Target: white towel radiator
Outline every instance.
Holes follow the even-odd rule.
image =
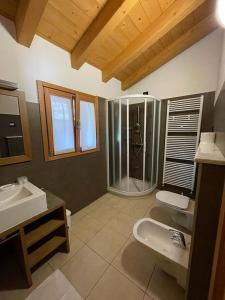
[[[196,164],[194,161],[194,157],[198,146],[200,134],[204,95],[192,98],[187,98],[180,100],[169,100],[167,104],[167,116],[165,140],[164,166],[163,173],[163,185],[167,184],[187,189],[193,192],[195,182]]]

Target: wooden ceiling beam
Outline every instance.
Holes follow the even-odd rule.
[[[162,51],[152,59],[148,62],[142,66],[135,72],[125,80],[122,83],[122,91],[127,89],[163,65],[194,44],[218,27],[218,24],[215,18],[215,15],[210,15],[204,19],[180,37],[174,42]]]
[[[0,14],[7,18],[8,18],[14,21],[16,13],[17,7],[17,2],[14,0],[10,0],[6,1],[0,1]]]
[[[17,9],[15,20],[16,31],[17,37],[17,41],[21,44],[29,48],[31,44],[37,29],[39,23],[44,12],[44,10],[47,4],[48,0],[20,0]]]
[[[102,39],[108,36],[122,20],[125,16],[137,2],[137,0],[108,0],[100,12],[90,25],[86,31],[76,45],[73,50],[71,54],[71,63],[73,68],[78,69],[82,66],[86,59],[88,52],[93,48],[95,43]]]
[[[171,30],[185,18],[195,10],[202,4],[207,0],[175,0],[175,2],[158,18],[152,23],[131,43],[114,59],[110,62],[107,65],[103,70],[102,75],[102,79],[105,83],[114,76],[116,76],[119,72],[124,70],[128,65],[160,39]]]

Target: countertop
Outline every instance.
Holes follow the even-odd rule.
[[[225,165],[225,157],[219,149],[215,143],[214,144],[200,143],[195,156],[195,161],[199,163],[213,164],[220,165]]]

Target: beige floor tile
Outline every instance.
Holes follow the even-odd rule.
[[[134,222],[135,223],[131,217],[123,213],[119,213],[109,221],[105,227],[106,228],[110,229],[116,232],[118,232],[128,238],[131,234],[132,234]]]
[[[155,198],[154,200],[153,198],[148,196],[144,196],[144,197],[135,198],[133,199],[134,201],[134,206],[139,207],[144,207],[148,208],[153,206],[155,202]]]
[[[77,251],[84,246],[84,242],[83,242],[74,235],[71,232],[70,234],[70,252],[68,253],[61,253],[59,252],[54,255],[48,262],[53,269],[57,269],[62,267],[68,260],[72,258]]]
[[[122,196],[120,197],[116,195],[111,194],[111,197],[106,200],[108,201],[105,201],[105,204],[116,209],[120,209],[122,207],[128,202],[129,202],[129,199],[127,198],[122,197]]]
[[[141,207],[133,206],[128,209],[127,209],[125,213],[129,216],[135,221],[144,217],[148,209],[149,208],[143,207]]]
[[[172,226],[172,220],[170,215],[164,210],[159,206],[157,205],[155,205],[147,211],[145,215],[147,217],[153,218],[155,220],[163,223],[169,226]]]
[[[102,275],[108,266],[108,263],[100,257],[93,251],[86,246],[84,246],[65,264],[61,270],[77,290],[84,299],[89,293],[99,279]]]
[[[112,218],[118,214],[118,210],[115,209],[104,204],[101,205],[101,206],[95,209],[91,212],[90,211],[89,216],[97,220],[103,224],[104,225],[108,223]]]
[[[133,199],[131,198],[124,198],[123,201],[121,199],[121,203],[120,210],[121,212],[126,213],[130,211],[134,205]]]
[[[133,284],[128,279],[115,269],[113,267],[109,267],[109,268],[104,274],[97,284],[91,292],[87,299],[90,300],[139,300],[143,299],[144,293]]]
[[[5,291],[1,291],[0,294],[0,300],[24,300],[34,289],[50,275],[53,271],[53,270],[47,263],[43,265],[32,274],[33,285],[30,288],[26,289],[22,289]]]
[[[90,213],[96,209],[97,209],[103,204],[101,200],[100,202],[97,198],[97,200],[93,202],[87,206],[82,209],[82,212],[86,213],[84,214],[88,214]]]
[[[43,265],[32,274],[33,285],[37,286],[38,285],[44,280],[51,274],[52,274],[54,270],[50,267],[48,263],[46,263]]]
[[[135,199],[130,198],[128,202],[127,202],[121,207],[120,211],[128,215],[134,219],[132,220],[136,220],[142,218],[150,208],[153,205],[152,202],[145,198],[133,198]]]
[[[139,205],[140,207],[142,206],[149,207],[153,205],[155,204],[153,203],[156,203],[155,195],[156,193],[154,190],[152,193],[141,197],[135,197],[131,198],[132,202],[135,204],[133,205]]]
[[[164,272],[157,267],[155,269],[147,290],[147,294],[157,300],[170,300],[168,299],[175,300],[184,300],[184,291],[177,283],[175,279]]]
[[[76,224],[80,221],[81,221],[81,220],[85,215],[86,217],[86,213],[85,213],[81,210],[76,213],[72,215],[71,216],[71,224],[72,226]]]
[[[103,225],[103,224],[96,219],[93,218],[89,215],[85,215],[81,220],[71,227],[71,232],[75,235],[81,240],[86,243],[95,236],[98,231],[102,229]]]
[[[121,250],[119,254],[113,261],[113,266],[114,266],[125,275],[139,287],[144,291],[145,291],[147,287],[155,266],[155,262],[148,248],[143,245],[135,240],[136,239],[131,238],[125,245]]]
[[[126,209],[130,207],[132,203],[133,198],[132,200],[132,198],[124,197],[120,196],[122,197],[115,196],[118,197],[120,201],[116,204],[114,204],[114,208],[115,208],[120,211],[124,211],[122,210],[126,211]]]
[[[152,297],[147,294],[146,293],[143,299],[144,300],[154,300],[156,299]],[[172,299],[171,298],[171,300],[172,300]]]
[[[97,201],[103,204],[105,204],[108,200],[109,199],[113,197],[114,195],[110,193],[107,193],[105,194],[96,200]]]
[[[107,193],[97,199],[93,202],[87,206],[82,209],[83,212],[88,213],[88,214],[97,209],[101,206],[107,204],[107,202],[113,195],[109,193]]]
[[[121,204],[122,199],[114,195],[111,196],[111,197],[107,199],[107,201],[103,204],[109,205],[111,207],[116,208],[116,207],[120,202]]]
[[[119,233],[107,228],[104,228],[93,238],[88,242],[88,246],[95,251],[105,259],[110,263],[113,259],[118,253],[127,240],[124,236]]]

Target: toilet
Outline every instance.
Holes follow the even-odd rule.
[[[192,201],[189,197],[179,194],[167,191],[160,191],[156,193],[156,199],[159,205],[170,214],[173,221],[177,224],[182,226],[190,231],[192,231],[193,222],[194,210],[194,201]]]

